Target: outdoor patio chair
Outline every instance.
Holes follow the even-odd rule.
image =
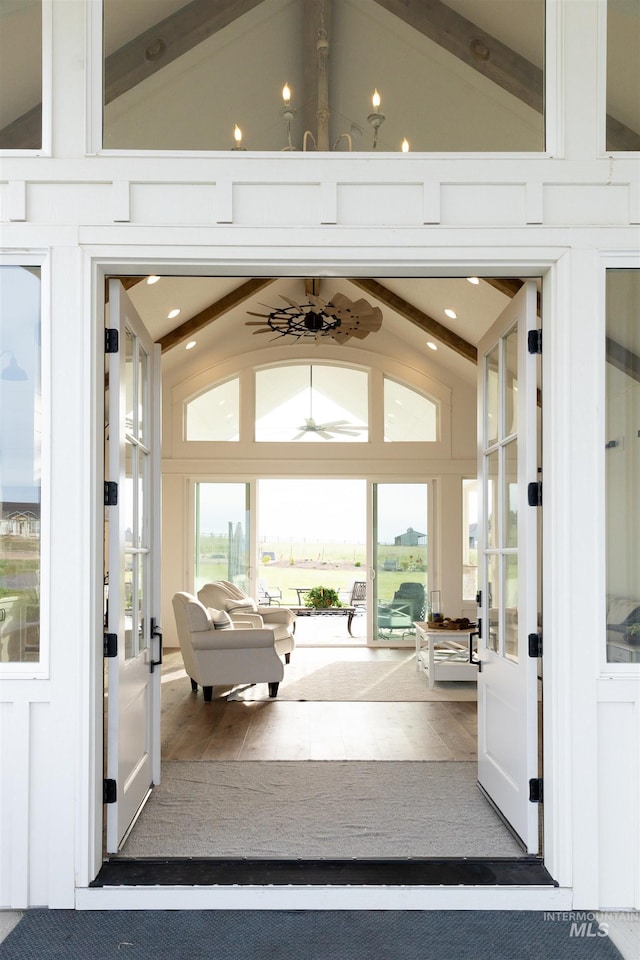
[[[282,591],[277,588],[274,590],[269,588],[264,580],[260,580],[258,583],[258,600],[260,605],[268,606],[275,605],[279,606],[281,603],[282,595]]]
[[[387,602],[381,602],[378,608],[378,628],[380,632],[387,631],[401,630],[404,635],[413,632],[413,623],[423,621],[426,605],[426,593],[423,585],[416,582],[402,582],[395,592],[392,600]]]
[[[354,581],[348,600],[348,605],[356,608],[356,613],[359,610],[365,610],[366,606],[366,590],[367,586],[366,581]]]

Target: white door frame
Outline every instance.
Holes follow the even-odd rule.
[[[94,409],[91,445],[98,476],[104,475],[102,446],[104,354],[103,350],[104,278],[108,275],[145,275],[152,272],[180,275],[245,276],[300,276],[326,272],[331,275],[414,277],[419,278],[482,276],[512,277],[539,276],[543,278],[542,298],[545,327],[545,350],[542,357],[543,384],[553,385],[554,403],[563,404],[570,393],[563,383],[561,346],[564,337],[559,322],[570,293],[571,268],[569,248],[534,247],[518,249],[488,246],[456,251],[449,247],[445,260],[434,249],[431,260],[412,252],[400,262],[394,247],[369,249],[358,258],[327,259],[325,246],[307,247],[307,256],[292,258],[293,247],[268,247],[265,257],[229,259],[229,248],[209,248],[205,257],[201,248],[165,247],[142,244],[134,257],[126,260],[118,246],[85,249],[92,289],[85,291],[94,327],[92,336]],[[571,738],[552,735],[558,726],[567,727],[565,704],[570,700],[570,672],[559,643],[545,653],[545,694],[543,706],[545,805],[543,850],[545,865],[561,888],[571,888],[572,839],[565,825],[571,821]],[[102,660],[95,647],[89,659],[88,694],[85,705],[87,726],[92,732],[78,785],[79,842],[77,868],[77,892],[86,888],[100,870],[102,850]],[[568,480],[555,471],[548,479],[545,490],[543,587],[547,583],[554,556],[562,553],[562,526],[555,525],[554,496],[566,496]],[[550,601],[545,607],[542,632],[552,633],[554,621],[563,619],[554,599],[570,589],[569,572],[555,568],[553,589],[544,592]],[[492,900],[482,891],[457,898],[445,888],[445,901],[440,894],[433,901],[433,905],[479,903],[486,909],[488,903],[541,904],[526,889],[522,897]],[[554,454],[563,451],[562,423],[549,416],[550,404],[543,408],[543,462],[553,462]],[[102,569],[101,543],[103,507],[96,488],[94,498],[93,560],[96,572]],[[92,618],[97,633],[102,631],[102,592],[95,589]],[[389,888],[381,888],[389,893],[381,899],[402,909],[409,904]],[[274,907],[288,902],[285,888],[270,900]],[[212,903],[234,903],[227,892],[213,896]],[[559,904],[557,897],[549,895],[544,903]],[[363,902],[356,889],[352,904]],[[341,906],[349,907],[349,899],[340,898]],[[369,897],[367,905],[382,901]]]

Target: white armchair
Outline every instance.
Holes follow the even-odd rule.
[[[284,673],[284,666],[276,647],[277,643],[273,629],[235,626],[226,613],[217,609],[209,609],[193,596],[183,591],[175,594],[172,600],[178,635],[186,672],[190,678],[193,691],[197,690],[198,683],[203,686],[204,701],[211,701],[213,685],[250,684],[264,682],[268,683],[270,697],[275,698]]]
[[[288,608],[280,606],[260,606],[236,585],[228,581],[217,581],[204,585],[198,593],[198,598],[204,606],[226,611],[233,621],[251,622],[254,627],[259,628],[269,627],[273,629],[276,639],[276,648],[278,653],[285,656],[286,663],[290,663],[290,655],[295,646],[294,635],[295,614]]]

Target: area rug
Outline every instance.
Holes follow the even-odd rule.
[[[122,851],[126,857],[254,857],[271,859],[286,858],[510,857],[522,855],[522,849],[477,787],[475,762],[278,761],[169,761],[162,763],[162,782],[152,792]]]
[[[284,701],[376,701],[399,702],[430,701],[475,701],[477,697],[476,683],[461,681],[438,683],[430,690],[425,674],[416,670],[415,656],[402,653],[401,659],[368,661],[340,660],[321,664],[305,659],[301,651],[294,651],[291,663],[285,667],[285,674],[278,691],[278,699]],[[256,701],[269,699],[267,683],[246,687],[237,687],[231,699]]]

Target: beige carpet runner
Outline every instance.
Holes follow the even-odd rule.
[[[453,682],[439,683],[430,691],[426,676],[416,670],[415,657],[405,654],[402,660],[356,661],[351,660],[320,663],[309,661],[301,655],[301,651],[295,651],[292,656],[292,662],[285,667],[285,675],[278,692],[278,699],[284,701],[376,701],[380,702],[449,701],[473,701],[477,699],[476,684],[468,682]],[[238,687],[232,694],[233,699],[244,700],[268,700],[268,689],[266,684],[257,684],[250,687]]]

